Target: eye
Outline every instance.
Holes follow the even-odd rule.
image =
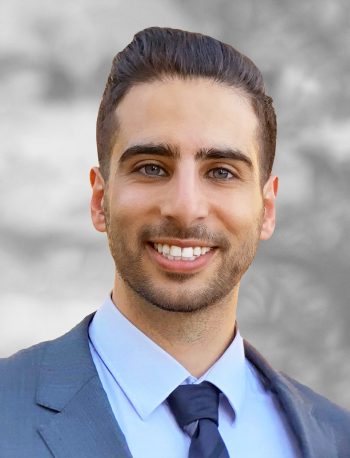
[[[227,169],[219,167],[220,168],[216,168],[209,171],[208,176],[211,178],[222,180],[230,180],[236,177],[235,176],[235,175]]]
[[[147,176],[165,176],[167,175],[163,168],[161,167],[156,164],[146,164],[138,169],[139,172]]]

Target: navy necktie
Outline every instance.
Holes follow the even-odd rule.
[[[196,385],[181,385],[172,392],[168,398],[168,403],[171,410],[174,415],[179,426],[183,429],[189,431],[188,424],[194,426],[193,431],[189,452],[189,458],[229,458],[229,454],[218,429],[218,410],[220,390],[207,381]]]

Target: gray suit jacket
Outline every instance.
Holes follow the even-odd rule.
[[[0,361],[0,458],[122,458],[131,457],[126,441],[114,417],[90,355],[87,329],[93,315],[90,315],[72,330],[56,340],[39,344]],[[350,458],[350,413],[337,406],[304,386],[274,370],[252,346],[245,341],[246,356],[257,368],[264,383],[277,396],[300,446],[301,456],[308,458]],[[145,457],[152,456],[151,451],[145,451]]]

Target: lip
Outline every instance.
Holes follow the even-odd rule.
[[[189,239],[184,240],[178,239],[154,239],[149,241],[149,243],[153,244],[154,243],[158,243],[163,245],[166,244],[170,246],[172,245],[177,246],[182,248],[189,247],[207,247],[214,248],[214,246],[205,242],[197,241],[199,240]]]
[[[210,262],[212,258],[216,253],[216,249],[211,250],[205,254],[200,256],[196,259],[192,261],[172,260],[167,259],[161,254],[156,251],[150,243],[146,243],[146,248],[153,262],[155,262],[161,269],[169,272],[186,273],[195,273],[200,270],[206,267]],[[199,245],[185,245],[188,246],[201,246]],[[171,244],[175,245],[172,240]],[[153,242],[156,243],[162,243],[160,242]]]

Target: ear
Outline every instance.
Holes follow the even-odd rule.
[[[271,175],[265,184],[263,190],[263,195],[264,211],[263,222],[260,236],[260,240],[267,240],[271,237],[273,233],[275,228],[276,218],[276,211],[275,202],[278,190],[278,177]]]
[[[90,182],[92,189],[92,194],[90,206],[92,222],[96,230],[100,232],[106,232],[106,225],[104,209],[105,184],[105,183],[99,168],[95,167],[90,170]]]

